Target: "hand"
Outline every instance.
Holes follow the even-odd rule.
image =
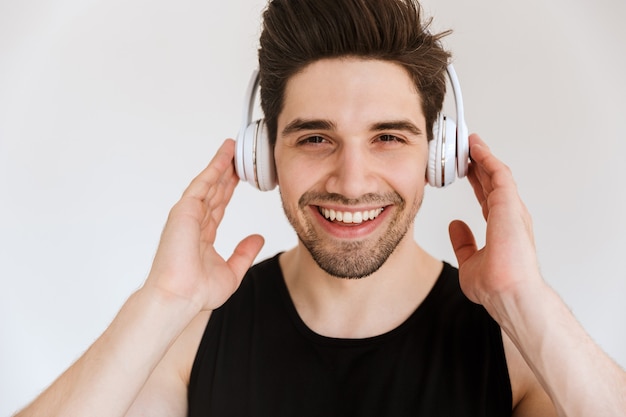
[[[533,283],[543,282],[538,269],[531,218],[524,204],[519,197],[510,169],[494,156],[484,142],[475,134],[470,136],[470,152],[472,160],[468,176],[476,197],[482,208],[483,216],[487,222],[485,246],[478,251],[473,234],[466,224],[458,220],[451,223],[449,229],[451,241],[459,264],[460,281],[462,290],[469,299],[488,308],[494,297],[500,297],[506,294],[514,294],[519,290]]]
[[[225,261],[216,251],[214,247],[217,229],[222,219],[226,207],[239,180],[235,172],[233,162],[235,142],[227,139],[209,164],[190,184],[171,211],[160,242],[151,271],[144,287],[155,289],[167,296],[174,296],[185,301],[190,301],[200,309],[212,310],[223,304],[237,289],[244,275],[263,245],[263,238],[258,235],[251,235],[240,242],[229,259]]]
[[[626,374],[588,335],[556,293],[546,285],[539,271],[530,216],[519,196],[509,168],[496,158],[476,134],[470,137],[470,152],[472,159],[468,176],[487,222],[485,247],[478,250],[472,233],[466,224],[457,220],[450,224],[450,236],[459,264],[459,277],[462,290],[469,299],[484,306],[508,336],[519,353],[512,353],[516,349],[507,349],[507,364],[512,376],[518,380],[518,391],[523,405],[515,408],[520,411],[526,407],[542,407],[541,415],[555,415],[533,378],[522,381],[525,366],[521,365],[511,368],[511,354],[522,357],[561,415],[573,416],[580,415],[622,416],[626,405]]]

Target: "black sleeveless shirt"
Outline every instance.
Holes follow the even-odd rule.
[[[203,337],[192,369],[188,393],[189,417],[225,416],[300,416],[374,416],[378,417],[403,416],[452,417],[511,416],[512,396],[500,329],[482,307],[467,300],[460,290],[457,270],[447,263],[426,299],[403,324],[387,333],[363,339],[344,339],[324,337],[311,331],[299,317],[290,297],[276,256],[251,268],[237,291],[223,306],[212,313]]]

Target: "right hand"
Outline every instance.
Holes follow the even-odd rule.
[[[225,141],[207,167],[193,180],[170,212],[149,276],[143,287],[153,289],[167,297],[173,296],[181,300],[191,302],[198,310],[213,310],[222,305],[237,289],[245,273],[255,259],[264,243],[263,238],[258,235],[248,236],[239,243],[228,260],[224,260],[216,251],[214,247],[217,229],[222,219],[226,207],[239,180],[233,165],[235,142],[230,139]]]
[[[520,196],[510,169],[496,157],[478,135],[473,134],[469,137],[472,160],[469,168],[468,177],[487,223],[486,227],[485,246],[479,250],[473,234],[467,225],[459,221],[452,222],[450,226],[450,236],[459,266],[459,278],[462,290],[471,301],[483,305],[496,321],[502,326],[503,313],[501,304],[507,299],[515,299],[532,288],[545,289],[545,284],[538,267],[531,217]]]

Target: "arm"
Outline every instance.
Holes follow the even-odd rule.
[[[201,312],[209,312],[224,303],[237,288],[244,274],[261,248],[263,241],[260,236],[250,236],[239,243],[231,257],[225,262],[213,248],[217,228],[238,181],[233,165],[234,141],[228,140],[222,146],[206,169],[194,179],[170,213],[149,275],[143,286],[129,298],[108,328],[80,359],[63,374],[29,406],[16,416],[124,416],[140,393],[142,398],[150,398],[150,391],[158,393],[160,384],[172,384],[178,376],[162,374],[175,372],[169,360],[161,361],[183,331]],[[144,404],[141,411],[146,413],[148,405]],[[187,393],[179,391],[179,396]]]
[[[450,226],[450,236],[459,264],[461,287],[469,299],[484,306],[509,337],[549,396],[560,416],[622,416],[626,409],[626,373],[594,343],[559,297],[544,281],[540,274],[535,250],[531,219],[517,192],[510,170],[494,156],[478,136],[472,135],[470,139],[472,162],[468,177],[483,211],[487,224],[485,248],[478,249],[471,231],[463,222],[455,221]],[[531,397],[521,401],[532,401]]]

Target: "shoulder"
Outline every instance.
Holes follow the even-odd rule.
[[[550,399],[517,348],[506,334],[481,305],[473,303],[463,293],[460,287],[458,275],[458,269],[445,263],[439,281],[443,280],[448,307],[455,315],[460,324],[457,330],[461,333],[467,332],[469,339],[474,338],[483,331],[492,341],[491,355],[500,355],[499,351],[503,352],[511,391],[514,416],[536,416],[549,417],[557,415]],[[495,345],[501,346],[498,350]]]
[[[159,415],[180,416],[186,415],[187,403],[187,389],[196,352],[205,327],[211,312],[202,312],[195,317],[172,345],[153,371],[127,413],[126,416],[142,416],[152,412]]]
[[[189,383],[194,362],[201,344],[208,325],[212,316],[220,315],[224,309],[233,304],[246,304],[259,291],[258,287],[261,282],[266,281],[264,278],[275,274],[276,272],[280,273],[280,269],[278,265],[277,256],[264,260],[252,266],[247,272],[239,288],[223,306],[217,309],[212,312],[208,311],[198,314],[193,321],[189,324],[170,349],[163,361],[169,362],[162,365],[175,370],[185,383]]]
[[[556,417],[557,413],[549,397],[524,359],[517,348],[506,334],[502,331],[502,337],[513,397],[513,402],[514,416],[529,416]]]

